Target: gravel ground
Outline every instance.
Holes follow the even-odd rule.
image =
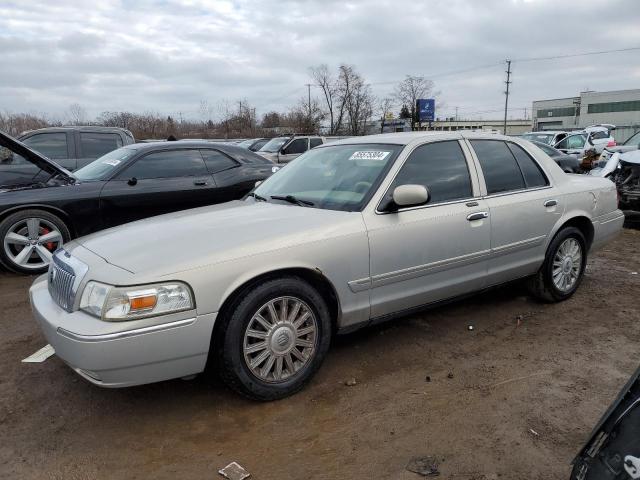
[[[232,461],[240,462],[256,479],[357,478],[418,479],[404,468],[412,457],[433,456],[439,458],[441,478],[470,479],[524,478],[531,479],[568,479],[571,459],[581,447],[592,427],[639,363],[640,330],[638,296],[640,261],[640,231],[626,230],[616,241],[590,258],[585,279],[575,297],[561,304],[543,305],[528,298],[520,285],[505,287],[385,325],[337,338],[319,374],[302,393],[281,401],[264,404],[246,401],[221,386],[201,378],[116,390],[101,389],[86,383],[54,356],[42,364],[23,364],[19,361],[47,343],[31,318],[26,294],[31,279],[0,273],[0,326],[0,478],[33,479],[217,479],[217,470]]]

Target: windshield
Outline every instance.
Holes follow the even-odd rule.
[[[254,139],[248,139],[250,140],[245,140],[237,144],[237,146],[248,149],[248,148],[252,146],[255,141]]]
[[[638,132],[624,142],[625,147],[626,146],[640,146],[640,132]]]
[[[271,196],[284,197],[290,195],[304,202],[312,202],[314,207],[333,210],[354,211],[360,210],[366,203],[383,177],[383,173],[393,162],[404,146],[399,145],[377,144],[360,144],[356,145],[331,145],[310,150],[277,172],[258,187],[254,193],[268,201],[272,201]]]
[[[534,141],[544,143],[550,145],[552,144],[555,134],[533,133],[523,134],[522,137],[523,138],[530,141]]]
[[[277,137],[272,139],[263,146],[259,151],[273,153],[278,152],[283,145],[291,138],[289,137]]]
[[[74,172],[74,176],[79,179],[84,181],[101,180],[108,178],[112,172],[116,170],[122,162],[127,160],[133,156],[137,151],[134,149],[124,147],[110,152],[90,163],[84,167]]]

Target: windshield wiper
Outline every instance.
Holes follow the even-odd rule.
[[[314,206],[314,203],[310,201],[306,200],[299,199],[292,195],[271,195],[270,198],[276,200],[282,200],[294,204],[301,206]]]
[[[255,198],[256,201],[260,201],[267,202],[267,199],[253,192],[251,192],[246,196],[250,196],[254,198]]]

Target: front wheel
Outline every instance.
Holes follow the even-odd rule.
[[[0,253],[0,263],[10,270],[18,273],[29,274],[38,274],[46,271],[51,260],[52,253],[70,239],[70,231],[64,222],[57,216],[46,211],[35,209],[28,209],[11,214],[0,223],[0,237],[3,243]]]
[[[574,227],[565,227],[557,233],[548,248],[544,263],[536,275],[529,280],[529,291],[537,298],[546,302],[558,302],[566,299],[574,294],[582,280],[587,258],[586,242],[584,236],[580,230]]]
[[[265,401],[283,398],[300,390],[310,379],[319,367],[328,350],[331,336],[331,323],[329,310],[323,297],[301,277],[288,277],[266,281],[245,294],[223,321],[217,344],[219,359],[220,375],[228,386],[249,398]]]

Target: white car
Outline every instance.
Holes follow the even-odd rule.
[[[535,132],[528,132],[521,135],[520,137],[526,140],[542,143],[553,146],[569,135],[569,132],[565,131],[539,131]]]
[[[581,159],[584,156],[586,151],[591,149],[595,150],[597,154],[601,154],[607,147],[612,147],[616,145],[615,140],[611,134],[609,129],[603,126],[588,127],[581,131],[569,135],[559,142],[554,145],[555,148],[567,154],[574,155]]]

